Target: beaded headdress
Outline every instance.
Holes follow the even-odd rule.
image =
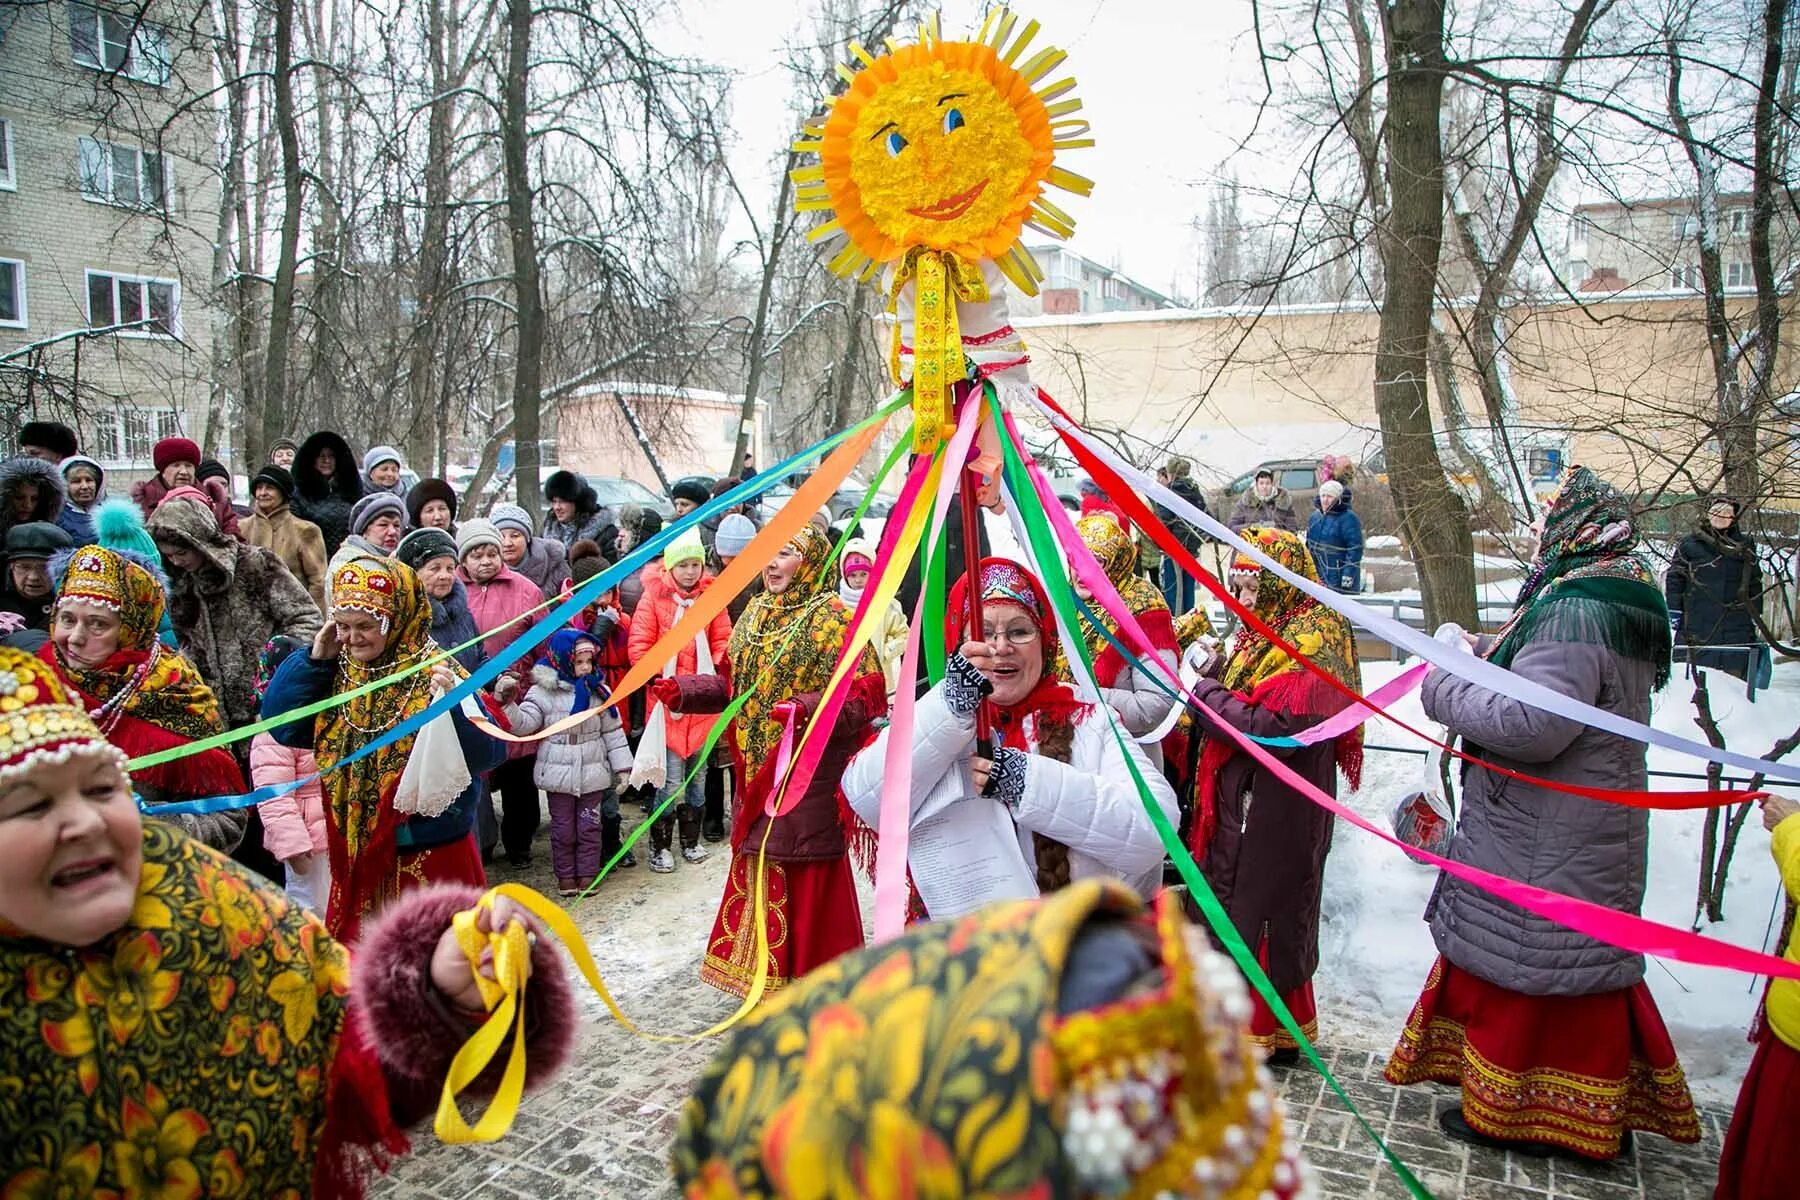
[[[1035,582],[1024,569],[1017,564],[1007,560],[990,560],[982,564],[980,576],[983,601],[1011,603],[1023,608],[1041,623],[1044,614]]]
[[[397,586],[389,565],[375,558],[365,557],[351,560],[338,569],[332,580],[331,598],[333,610],[349,609],[368,613],[376,618],[384,635],[391,630],[397,604]]]
[[[154,642],[163,614],[165,602],[162,586],[148,570],[105,547],[90,544],[75,551],[64,573],[57,595],[57,606],[72,602],[90,604],[118,613],[121,621],[119,649],[126,651],[146,650]]]
[[[1137,549],[1130,536],[1125,533],[1117,518],[1111,512],[1094,512],[1080,518],[1076,523],[1076,530],[1108,578],[1116,584],[1130,576],[1137,564]]]
[[[76,753],[100,753],[115,756],[123,769],[126,756],[106,740],[83,707],[74,703],[48,663],[19,650],[0,646],[0,782],[8,782],[47,762],[63,762]]]

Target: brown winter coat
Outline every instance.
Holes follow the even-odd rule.
[[[228,726],[251,723],[257,710],[254,683],[258,657],[269,639],[279,634],[310,643],[322,625],[319,607],[273,551],[223,536],[210,512],[192,504],[171,504],[158,510],[147,525],[153,537],[198,551],[205,563],[197,572],[171,569],[170,614],[180,648],[218,697]]]
[[[257,513],[243,519],[240,526],[242,539],[250,544],[271,550],[306,589],[322,611],[325,605],[326,566],[328,557],[321,532],[317,526],[294,515],[289,505],[285,503],[266,517]]]
[[[1217,827],[1202,866],[1204,875],[1253,953],[1266,941],[1268,974],[1277,992],[1291,992],[1311,979],[1319,960],[1318,932],[1325,858],[1330,850],[1334,817],[1281,782],[1246,754],[1238,753],[1221,766],[1216,782]],[[1234,728],[1256,737],[1288,737],[1318,723],[1318,716],[1283,712],[1248,701],[1213,679],[1200,679],[1193,688],[1197,698]],[[1338,769],[1333,741],[1280,753],[1288,767],[1329,795],[1336,795]]]

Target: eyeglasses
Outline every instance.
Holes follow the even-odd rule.
[[[990,644],[1002,641],[1014,646],[1025,646],[1038,639],[1039,633],[1036,627],[1027,625],[1014,625],[1004,629],[984,628],[982,640]]]

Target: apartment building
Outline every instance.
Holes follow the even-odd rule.
[[[197,0],[48,0],[42,3],[0,4],[0,436],[9,447],[15,425],[32,417],[61,419],[78,428],[83,451],[102,461],[120,484],[150,471],[150,448],[158,438],[178,433],[201,438],[213,370],[212,246],[218,236],[219,178],[214,167],[216,106],[205,98],[214,84],[208,8]]]
[[[1069,315],[1109,312],[1136,312],[1174,307],[1174,301],[1117,270],[1075,253],[1062,244],[1050,243],[1028,247],[1046,275],[1037,297],[1025,297],[1015,292],[1008,297],[1009,310],[1016,316]]]
[[[1573,211],[1567,278],[1580,292],[1691,292],[1701,290],[1700,246],[1701,222],[1695,197],[1660,197],[1628,203],[1612,202],[1579,205]],[[1728,291],[1751,291],[1755,285],[1749,257],[1750,197],[1747,193],[1726,193],[1718,197],[1717,233],[1724,287]],[[1779,204],[1772,232],[1772,254],[1778,274],[1793,260],[1798,231],[1791,207]]]

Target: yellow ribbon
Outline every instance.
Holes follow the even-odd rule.
[[[967,375],[956,303],[987,301],[989,292],[978,268],[949,252],[914,246],[903,256],[895,270],[889,294],[889,313],[897,312],[899,294],[907,282],[915,283],[913,344],[914,454],[934,453],[949,436],[949,389]],[[898,348],[903,334],[897,324],[894,337],[894,368],[898,376]]]

